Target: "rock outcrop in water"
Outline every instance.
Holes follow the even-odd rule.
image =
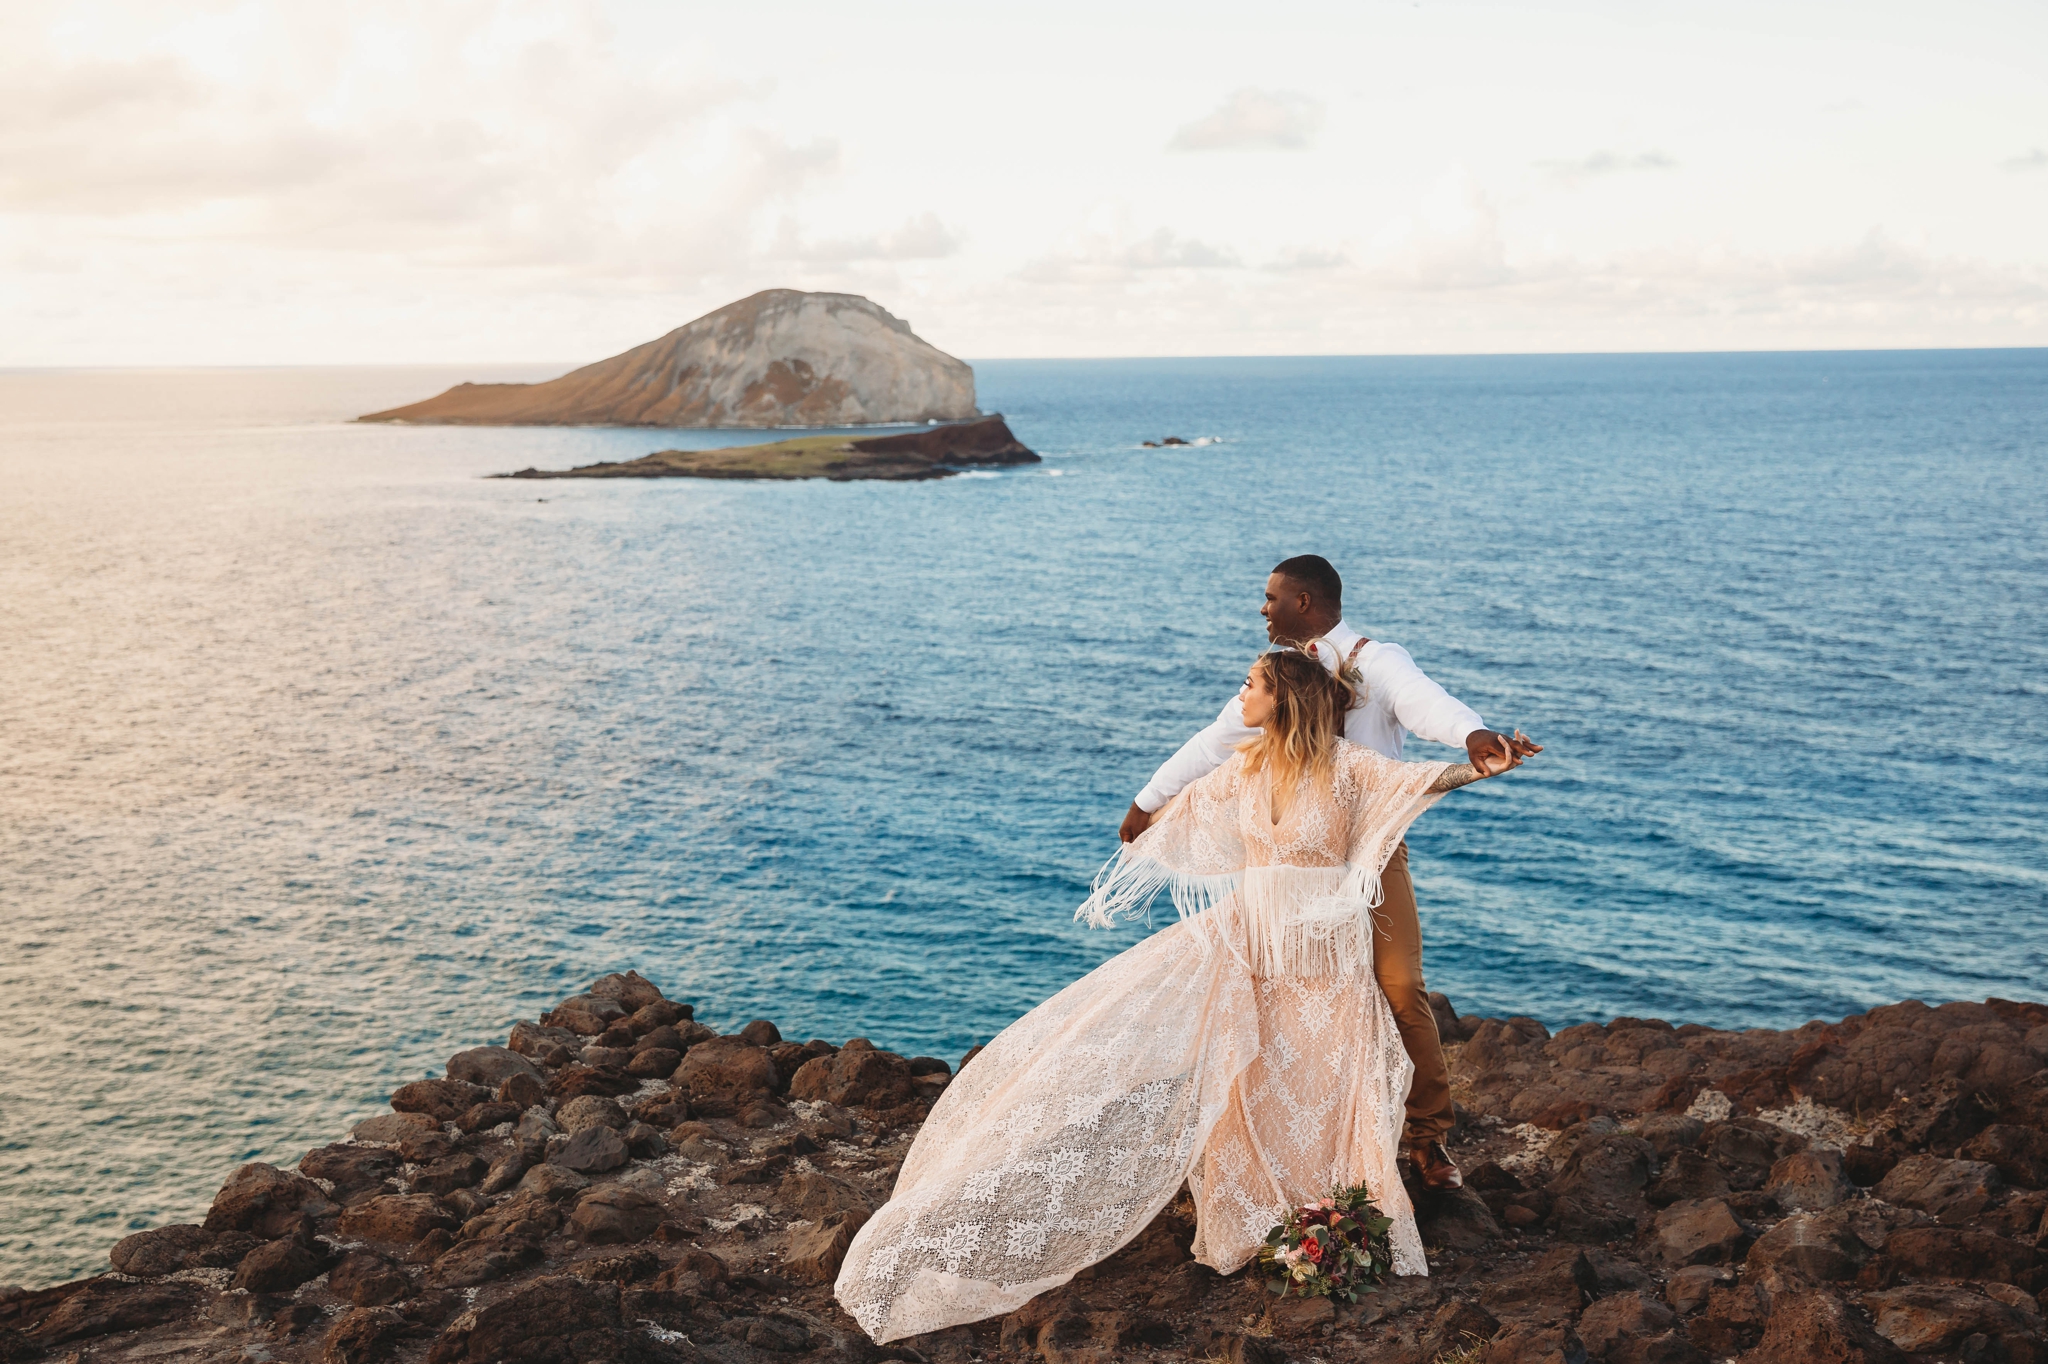
[[[1435,995],[1452,1062],[1467,1190],[1417,1199],[1433,1275],[1393,1281],[1357,1306],[1271,1297],[1242,1274],[1222,1279],[1189,1259],[1190,1207],[1183,1197],[1119,1255],[1005,1318],[877,1348],[835,1307],[829,1286],[853,1233],[888,1195],[909,1144],[953,1068],[851,1042],[787,1041],[765,1020],[721,1036],[637,974],[608,976],[497,1045],[457,1053],[443,1078],[408,1083],[346,1140],[305,1153],[293,1170],[252,1163],[231,1174],[202,1223],[136,1232],[112,1247],[110,1274],[37,1292],[0,1291],[0,1360],[549,1361],[879,1361],[1099,1364],[1121,1359],[1398,1364],[1697,1364],[1730,1358],[1756,1364],[2048,1361],[2041,1300],[2048,1287],[2048,1008],[2038,1004],[1902,1004],[1786,1032],[1730,1032],[1627,1018],[1550,1033],[1531,1018],[1461,1019]]]
[[[758,445],[699,451],[663,450],[635,460],[595,464],[556,472],[530,468],[498,477],[524,479],[599,478],[689,478],[741,480],[919,481],[947,477],[963,469],[1016,466],[1043,462],[1037,454],[1018,441],[998,413],[971,421],[930,426],[920,430],[865,437],[813,436]]]
[[[917,338],[908,324],[861,296],[774,289],[729,304],[655,340],[541,384],[461,384],[430,400],[359,417],[358,421],[485,425],[605,425],[697,428],[839,426],[969,419],[977,415],[972,367]]]

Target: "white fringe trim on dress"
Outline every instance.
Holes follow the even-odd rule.
[[[1179,872],[1154,857],[1133,854],[1131,845],[1125,845],[1099,870],[1093,882],[1092,893],[1075,911],[1075,918],[1097,928],[1109,928],[1119,921],[1149,921],[1150,905],[1161,890],[1167,890],[1182,920],[1199,916],[1227,898],[1241,885],[1242,871],[1203,876]]]

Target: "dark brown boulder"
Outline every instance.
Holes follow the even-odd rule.
[[[115,1271],[139,1278],[156,1278],[185,1268],[186,1257],[210,1243],[215,1238],[201,1226],[174,1224],[134,1233],[120,1240],[109,1252],[109,1259]]]
[[[669,1080],[674,1087],[687,1091],[692,1107],[719,1101],[740,1108],[751,1102],[777,1093],[781,1079],[767,1050],[736,1038],[717,1038],[691,1047]]]
[[[1546,1252],[1530,1267],[1494,1278],[1481,1286],[1480,1300],[1487,1309],[1502,1321],[1545,1325],[1569,1321],[1576,1316],[1596,1286],[1595,1272],[1583,1252],[1575,1247],[1563,1247]]]
[[[1708,1291],[1704,1308],[1686,1324],[1686,1334],[1700,1349],[1714,1359],[1731,1358],[1754,1346],[1761,1338],[1771,1310],[1771,1297],[1760,1286],[1745,1283],[1712,1288]]]
[[[1740,1260],[1754,1234],[1725,1201],[1677,1202],[1657,1213],[1650,1236],[1652,1257],[1667,1268],[1731,1263]]]
[[[790,1174],[782,1180],[778,1192],[779,1200],[798,1217],[819,1223],[840,1212],[857,1212],[863,1219],[873,1211],[873,1204],[866,1194],[849,1182],[821,1172],[805,1171]]]
[[[295,1238],[289,1237],[271,1241],[253,1250],[240,1261],[232,1282],[234,1288],[253,1293],[280,1293],[289,1291],[325,1272],[329,1263],[325,1254]]]
[[[387,1308],[359,1306],[337,1317],[325,1340],[321,1358],[324,1364],[381,1364],[392,1357],[404,1337],[415,1328],[402,1313]]]
[[[501,1082],[497,1088],[495,1097],[499,1102],[512,1104],[521,1111],[543,1103],[548,1095],[544,1080],[531,1075],[511,1075]]]
[[[1665,1207],[1680,1201],[1705,1201],[1724,1200],[1732,1193],[1726,1176],[1719,1164],[1697,1150],[1681,1149],[1671,1155],[1647,1193],[1647,1200],[1652,1206]]]
[[[1948,1225],[1966,1224],[1994,1203],[2004,1183],[1996,1167],[1981,1161],[1950,1160],[1931,1155],[1920,1155],[1901,1160],[1876,1188],[1876,1196],[1890,1203],[1926,1212]]]
[[[593,983],[588,993],[593,998],[615,1000],[629,1013],[647,1006],[665,1002],[662,994],[658,988],[635,971],[606,975]]]
[[[839,1212],[828,1215],[822,1222],[803,1222],[789,1228],[783,1259],[783,1272],[797,1283],[827,1284],[835,1280],[853,1238],[867,1219],[865,1214],[854,1212]]]
[[[306,1214],[321,1215],[333,1209],[322,1190],[308,1179],[262,1163],[252,1163],[239,1168],[221,1187],[205,1219],[205,1230],[217,1234],[232,1231],[246,1232],[266,1240],[296,1232]]]
[[[1916,1281],[1959,1280],[2018,1284],[2033,1266],[2036,1257],[2034,1247],[1987,1232],[1939,1227],[1924,1227],[1898,1230],[1885,1242],[1876,1275],[1882,1285]]]
[[[663,1207],[659,1200],[637,1190],[614,1184],[593,1190],[580,1200],[570,1220],[570,1230],[586,1244],[625,1244],[641,1241],[662,1221]]]
[[[683,1058],[680,1052],[664,1048],[650,1048],[633,1053],[625,1068],[628,1074],[643,1079],[667,1079],[674,1073]]]
[[[562,1131],[573,1136],[589,1128],[601,1126],[621,1130],[629,1120],[625,1109],[611,1097],[591,1095],[573,1098],[564,1102],[557,1108],[554,1119]]]
[[[97,1281],[66,1298],[31,1334],[42,1345],[57,1345],[123,1331],[146,1328],[172,1321],[190,1310],[196,1292],[189,1284],[131,1285]]]
[[[1745,1364],[1907,1364],[1903,1352],[1882,1337],[1854,1310],[1833,1295],[1825,1292],[1794,1292],[1775,1298],[1765,1330],[1754,1352],[1744,1357]]]
[[[438,1257],[427,1270],[425,1282],[431,1289],[454,1289],[472,1288],[511,1275],[542,1258],[542,1248],[534,1239],[518,1236],[497,1236],[486,1239],[461,1242]]]
[[[1861,1303],[1872,1319],[1876,1332],[1909,1354],[1948,1355],[1960,1351],[1971,1336],[1981,1336],[2001,1347],[1987,1358],[2048,1359],[2048,1348],[2042,1348],[2042,1320],[2037,1312],[2029,1312],[1958,1285],[1923,1284],[1907,1286],[1865,1295]]]
[[[489,1166],[480,1156],[467,1152],[457,1152],[428,1165],[417,1173],[412,1182],[412,1192],[445,1195],[459,1189],[468,1189],[479,1183],[488,1171]]]
[[[1764,1187],[1780,1207],[1788,1211],[1818,1211],[1833,1207],[1855,1195],[1855,1186],[1848,1177],[1841,1152],[1833,1149],[1811,1148],[1785,1157],[1774,1164]]]
[[[630,1160],[630,1150],[622,1135],[610,1127],[594,1126],[574,1134],[565,1146],[549,1155],[548,1162],[584,1174],[599,1173],[621,1167]]]
[[[866,1047],[856,1048],[851,1041],[837,1053],[809,1061],[798,1070],[790,1081],[789,1093],[792,1098],[825,1102],[844,1107],[890,1108],[907,1102],[915,1092],[907,1061],[900,1056]],[[685,1069],[698,1053],[694,1052],[686,1060]]]
[[[1705,1357],[1689,1339],[1677,1331],[1677,1317],[1667,1306],[1640,1292],[1625,1292],[1599,1299],[1585,1310],[1576,1328],[1590,1358],[1601,1360],[1605,1364],[1704,1364]]]
[[[614,1096],[629,1094],[639,1088],[640,1080],[627,1074],[622,1068],[611,1066],[591,1066],[573,1062],[562,1067],[548,1083],[549,1093],[561,1099],[589,1095]]]
[[[438,1130],[440,1124],[424,1113],[393,1113],[376,1114],[353,1125],[351,1135],[358,1142],[395,1145],[408,1137]]]
[[[521,1106],[513,1103],[493,1100],[476,1105],[464,1113],[457,1121],[458,1128],[467,1134],[489,1131],[503,1124],[515,1122],[522,1112]]]
[[[1428,1243],[1459,1251],[1478,1250],[1500,1239],[1503,1233],[1482,1197],[1472,1190],[1462,1189],[1424,1193],[1417,1198],[1415,1208],[1419,1227]]]
[[[313,1150],[300,1159],[297,1169],[306,1177],[330,1181],[337,1196],[343,1197],[363,1189],[378,1187],[398,1174],[401,1162],[398,1154],[384,1147],[347,1144],[336,1144]]]
[[[357,1307],[377,1307],[397,1302],[412,1295],[413,1289],[411,1281],[402,1270],[383,1257],[368,1251],[349,1251],[329,1272],[328,1291]]]
[[[446,1074],[448,1079],[495,1090],[503,1081],[514,1075],[524,1075],[536,1079],[540,1078],[538,1070],[526,1056],[506,1047],[484,1046],[458,1052],[448,1060]]]
[[[509,1049],[531,1058],[541,1057],[558,1048],[572,1051],[582,1046],[582,1036],[571,1029],[531,1023],[523,1021],[514,1025],[507,1043]],[[601,1032],[604,1025],[599,1025],[597,1031]]]
[[[749,1023],[739,1031],[738,1036],[750,1045],[766,1049],[782,1043],[783,1039],[775,1024],[765,1019],[757,1019]]]
[[[1479,1364],[1584,1364],[1588,1357],[1583,1344],[1571,1326],[1562,1324],[1546,1325],[1513,1322],[1478,1352]]]
[[[415,1081],[400,1087],[392,1096],[390,1104],[395,1111],[425,1114],[438,1123],[453,1122],[470,1108],[490,1098],[490,1092],[478,1086],[454,1079]]]
[[[344,1236],[385,1243],[413,1244],[434,1229],[453,1230],[458,1224],[456,1218],[434,1197],[424,1194],[380,1196],[351,1207],[343,1212],[337,1227]]]
[[[1657,1148],[1627,1133],[1610,1133],[1581,1142],[1549,1187],[1556,1201],[1550,1210],[1550,1227],[1568,1241],[1618,1241],[1635,1234],[1637,1217],[1648,1207],[1642,1195],[1657,1164]]]
[[[574,1360],[593,1357],[573,1348],[578,1337],[619,1326],[619,1287],[563,1275],[537,1279],[476,1312],[467,1330],[453,1325],[436,1342],[428,1357],[432,1364],[488,1364],[499,1360],[550,1359]],[[569,1349],[544,1353],[521,1349],[528,1341],[558,1341]],[[602,1336],[592,1342],[602,1347]]]
[[[1992,1164],[2007,1182],[2019,1188],[2034,1190],[2048,1188],[2048,1133],[2036,1128],[2000,1123],[1987,1127],[1961,1149],[1960,1155],[1970,1160]]]
[[[1743,1263],[1745,1280],[1759,1283],[1774,1293],[1853,1279],[1870,1254],[1866,1246],[1838,1217],[1817,1213],[1791,1215],[1769,1230],[1751,1247]]]

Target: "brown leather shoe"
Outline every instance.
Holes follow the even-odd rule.
[[[1461,1170],[1449,1155],[1443,1143],[1439,1141],[1411,1148],[1409,1155],[1419,1180],[1427,1189],[1446,1190],[1461,1188],[1463,1183]]]

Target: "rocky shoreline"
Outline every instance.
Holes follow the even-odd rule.
[[[305,1153],[293,1170],[252,1163],[229,1175],[202,1224],[142,1230],[112,1247],[108,1274],[40,1290],[0,1289],[0,1361],[636,1362],[911,1361],[915,1364],[1091,1364],[1122,1358],[1260,1364],[1294,1360],[1380,1364],[1651,1364],[1962,1361],[1972,1364],[2048,1364],[2048,1005],[1902,1003],[1790,1031],[1727,1031],[1626,1018],[1550,1032],[1531,1018],[1462,1019],[1437,995],[1461,1119],[1452,1147],[1469,1175],[1466,1190],[1417,1199],[1432,1276],[1394,1281],[1356,1306],[1272,1297],[1243,1274],[1222,1278],[1190,1260],[1185,1196],[1113,1259],[1002,1319],[876,1348],[834,1304],[830,1285],[851,1236],[888,1194],[911,1140],[954,1067],[850,1042],[788,1041],[766,1020],[723,1036],[634,972],[606,977],[506,1039],[452,1056],[445,1078],[406,1084],[344,1141]]]

